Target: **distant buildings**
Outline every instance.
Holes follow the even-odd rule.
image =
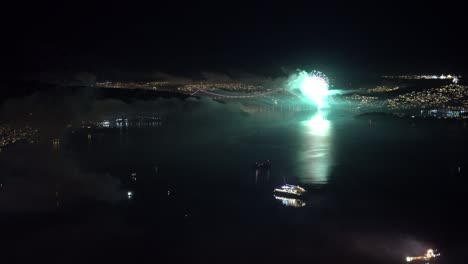
[[[113,128],[136,127],[158,127],[163,125],[164,117],[158,115],[154,113],[140,113],[142,114],[132,116],[128,116],[124,118],[111,118],[103,120],[95,121],[81,121],[81,128],[89,128],[87,129],[96,128]],[[91,139],[91,136],[89,134],[88,139]]]
[[[433,109],[427,111],[427,116],[431,117],[442,118],[467,118],[468,116],[467,117],[468,112],[464,110],[458,110],[438,109]]]
[[[372,88],[367,90],[368,93],[376,93],[389,92],[398,90],[399,88],[398,86],[394,87],[384,86],[378,86],[374,88]]]
[[[420,79],[433,80],[439,79],[441,80],[448,79],[452,79],[455,80],[456,78],[458,83],[458,79],[462,77],[460,76],[458,76],[449,74],[447,75],[442,74],[440,75],[408,75],[388,76],[382,76],[382,78],[393,79],[409,79],[416,80]]]
[[[420,91],[414,91],[400,95],[394,98],[388,99],[386,103],[388,109],[393,110],[427,109],[447,108],[453,110],[461,110],[468,109],[468,86],[466,86],[455,84],[452,84]]]
[[[468,118],[468,86],[456,84],[450,84],[442,86],[418,91],[414,90],[404,93],[397,87],[391,87],[379,86],[375,88],[369,89],[353,94],[346,94],[337,97],[341,102],[353,112],[359,113],[363,113],[371,111],[375,111],[388,112],[400,115],[415,115],[427,117],[444,118]],[[387,94],[394,91],[398,91],[398,95]]]
[[[193,81],[175,82],[161,81],[139,82],[118,82],[106,81],[104,82],[97,82],[95,87],[102,88],[114,88],[137,89],[157,90],[176,91],[184,93],[192,93],[201,90],[209,91],[218,90],[222,90],[242,92],[248,92],[264,90],[263,86],[256,84],[248,83],[244,82],[228,81],[221,82],[221,81],[216,82],[208,81]]]
[[[34,143],[38,140],[37,139],[38,130],[28,126],[16,128],[14,128],[8,125],[0,125],[0,148],[5,147],[9,145],[21,142]]]

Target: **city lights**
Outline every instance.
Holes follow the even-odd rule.
[[[430,80],[435,80],[440,79],[440,80],[460,78],[462,76],[458,76],[450,74],[446,75],[442,74],[440,75],[408,75],[388,76],[382,76],[382,78],[393,79],[399,79],[418,80],[425,80],[423,79]]]
[[[397,87],[382,86],[378,86],[374,88],[372,88],[367,90],[368,93],[379,93],[395,91],[399,89],[401,87],[395,86]]]
[[[37,129],[32,128],[28,126],[18,128],[14,128],[8,125],[0,125],[0,147],[5,147],[9,145],[21,142],[33,143],[37,141],[37,139],[36,138],[39,130]]]
[[[388,99],[386,104],[389,109],[399,109],[401,110],[415,108],[430,108],[445,107],[449,106],[453,104],[459,105],[464,107],[468,107],[468,102],[466,99],[468,95],[468,87],[460,85],[455,84],[451,84],[440,87],[428,89],[421,91],[412,91],[408,93],[402,94],[394,98]]]
[[[162,81],[140,82],[112,82],[114,81],[97,82],[95,87],[101,88],[134,89],[156,90],[163,91],[177,91],[183,93],[192,93],[200,90],[211,91],[222,89],[222,90],[242,92],[248,92],[265,90],[263,86],[256,83],[252,83],[244,81],[196,81],[184,80],[186,81]]]

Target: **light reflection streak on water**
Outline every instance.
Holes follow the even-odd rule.
[[[307,183],[324,184],[328,182],[329,172],[332,161],[331,153],[332,143],[332,125],[330,121],[326,119],[324,112],[319,110],[311,119],[303,122],[303,127],[305,130],[305,136],[303,145],[305,149],[300,153],[301,173],[300,178],[302,182]]]
[[[274,196],[275,198],[276,199],[282,202],[283,205],[289,207],[293,207],[300,208],[298,207],[303,207],[307,204],[305,202],[299,199],[285,197],[279,196]]]

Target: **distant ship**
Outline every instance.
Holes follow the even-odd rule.
[[[266,160],[265,162],[259,163],[261,162],[256,162],[253,166],[252,168],[255,173],[255,184],[257,184],[259,179],[263,182],[268,182],[270,177],[270,170],[271,164],[270,160]]]
[[[303,188],[302,187],[293,185],[286,184],[282,186],[274,189],[274,193],[283,196],[290,196],[295,197],[304,195],[306,192],[307,191]]]
[[[266,161],[262,163],[256,162],[254,166],[254,169],[258,170],[261,169],[270,169],[271,165],[271,164],[270,160],[266,160]]]
[[[420,256],[410,257],[406,257],[406,261],[409,262],[417,262],[426,263],[431,260],[435,258],[440,256],[440,253],[437,253],[437,250],[429,249],[428,249],[426,253],[424,255]]]

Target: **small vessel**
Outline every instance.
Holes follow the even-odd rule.
[[[439,255],[441,254],[436,251],[438,250],[428,249],[425,254],[421,256],[407,257],[406,256],[406,261],[409,262],[416,262],[427,263],[427,261],[429,261],[435,258],[441,256]]]
[[[291,196],[301,196],[305,194],[306,192],[307,191],[303,188],[299,186],[287,184],[285,184],[280,187],[274,189],[274,193],[284,196],[286,195]]]
[[[258,162],[255,163],[254,168],[254,169],[258,170],[259,169],[270,169],[271,165],[270,160],[266,160],[266,161],[262,163]]]

